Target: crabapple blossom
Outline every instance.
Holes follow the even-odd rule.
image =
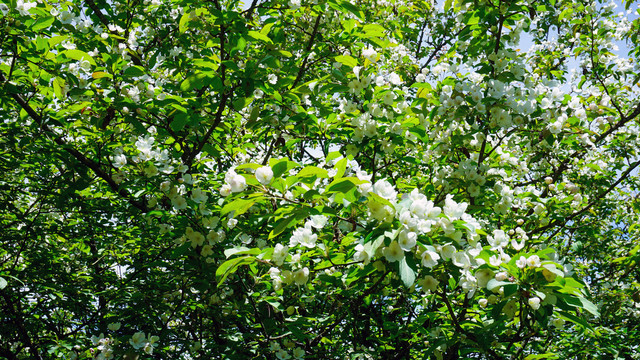
[[[378,54],[377,53],[373,48],[367,48],[362,51],[362,56],[371,62],[375,62],[377,59]]]
[[[293,281],[298,285],[303,285],[307,283],[309,276],[309,268],[305,267],[298,270],[293,273]]]
[[[439,284],[439,281],[432,276],[428,275],[422,279],[418,280],[419,285],[424,289],[431,291],[436,291]]]
[[[489,269],[484,268],[486,269],[481,269],[475,272],[475,276],[477,280],[477,285],[480,287],[486,287],[489,280],[490,280],[495,277],[494,276],[494,272]]]
[[[293,247],[299,244],[303,246],[308,248],[312,248],[316,246],[317,235],[312,232],[311,228],[303,227],[304,228],[299,228],[294,231],[290,239],[289,247]]]
[[[24,2],[24,0],[17,0],[16,3],[16,10],[23,16],[29,16],[30,14],[30,9],[31,9],[37,6],[37,2]]]
[[[276,245],[273,252],[272,259],[277,265],[282,265],[284,261],[288,255],[288,247],[281,244],[276,244]]]
[[[403,259],[405,255],[403,250],[400,245],[396,241],[392,241],[389,246],[383,249],[383,253],[387,261],[392,262],[394,262],[399,261]]]
[[[401,231],[398,237],[398,241],[397,241],[402,250],[407,251],[411,251],[412,248],[416,246],[417,240],[417,235],[415,232],[407,231]]]
[[[540,298],[536,297],[531,297],[533,298],[529,298],[527,304],[534,310],[538,310],[540,307],[540,302],[541,302]]]
[[[526,264],[530,267],[540,267],[541,265],[540,259],[538,255],[532,255],[526,259]]]
[[[439,261],[440,257],[430,245],[422,254],[422,265],[427,267],[432,268],[438,264],[438,259]]]
[[[144,347],[146,343],[146,337],[144,332],[137,332],[129,339],[129,343],[136,349],[139,349]]]
[[[191,199],[197,203],[200,203],[205,202],[208,200],[208,196],[203,190],[199,188],[195,188],[194,190],[193,188],[191,195]]]
[[[241,175],[237,174],[233,172],[227,175],[227,185],[228,183],[230,189],[232,193],[240,192],[244,191],[247,187],[246,179]]]
[[[369,254],[366,252],[364,247],[362,244],[358,244],[355,248],[356,251],[353,257],[355,262],[356,261],[363,262],[365,265],[369,263],[370,257],[369,259]]]
[[[261,184],[266,185],[270,183],[273,177],[273,172],[271,168],[272,167],[264,166],[259,168],[258,168],[255,173],[256,178]]]

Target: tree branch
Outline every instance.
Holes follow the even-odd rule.
[[[88,158],[79,151],[68,144],[59,136],[52,131],[45,123],[43,118],[18,94],[11,94],[11,96],[26,113],[35,121],[39,124],[44,131],[54,136],[54,142],[84,165],[90,169],[99,177],[106,181],[112,190],[128,201],[132,205],[144,212],[149,211],[144,201],[134,199],[124,188],[120,188],[113,178],[108,173],[104,171],[98,163],[93,160]],[[5,81],[4,75],[0,73],[0,81]]]
[[[322,16],[322,14],[319,14],[316,19],[312,33],[306,47],[305,46],[305,51],[307,54],[297,74],[296,78],[292,84],[290,88],[295,88],[298,83],[301,79],[304,73],[309,57],[309,51],[312,49],[316,34],[317,34]]]
[[[636,168],[640,165],[640,160],[628,166],[630,167],[612,184],[605,190],[596,196],[596,198],[592,200],[583,208],[578,211],[573,213],[566,218],[561,220],[557,220],[552,222],[547,225],[534,230],[529,233],[534,234],[542,232],[547,230],[558,225],[562,225],[555,232],[550,235],[550,238],[554,236],[562,230],[566,225],[566,223],[587,211],[600,200],[613,190],[618,185]]]
[[[9,318],[12,319],[23,342],[28,347],[32,357],[37,360],[43,360],[38,350],[37,346],[33,342],[26,329],[24,325],[24,320],[22,316],[20,316],[20,310],[15,308],[13,302],[11,298],[8,293],[4,290],[0,290],[0,293],[5,301],[6,305],[5,309],[11,314]]]
[[[189,167],[190,167],[192,163],[196,156],[200,153],[211,136],[213,132],[218,126],[221,122],[223,113],[226,107],[226,103],[227,103],[231,96],[231,92],[227,92],[222,94],[220,103],[217,110],[213,123],[201,141],[197,145],[194,149],[189,152],[185,152],[183,155],[183,163]]]
[[[109,21],[102,12],[100,8],[97,6],[93,0],[85,0],[86,4],[87,4],[98,18],[103,25],[108,29],[109,25]]]

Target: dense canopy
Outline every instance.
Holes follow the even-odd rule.
[[[638,4],[583,0],[449,0],[442,2],[389,0],[237,1],[146,0],[110,1],[13,0],[0,4],[0,359],[636,359],[640,358],[639,188],[640,64]]]

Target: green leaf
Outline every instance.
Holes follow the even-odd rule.
[[[259,248],[250,248],[239,246],[241,247],[236,247],[229,249],[224,250],[224,254],[226,258],[228,258],[234,255],[257,255],[261,253],[263,251]]]
[[[288,58],[292,57],[294,55],[290,52],[285,50],[274,50],[274,54],[275,53],[281,56]]]
[[[469,18],[466,23],[468,24],[466,25],[475,25],[479,23],[479,19],[481,19],[477,16],[477,12],[475,12],[470,14]]]
[[[278,178],[280,177],[286,172],[298,166],[299,165],[294,162],[292,162],[285,158],[277,160],[275,159],[270,159],[269,163],[272,168],[274,174],[274,178]]]
[[[174,249],[170,257],[173,259],[179,258],[180,257],[187,253],[191,248],[191,244],[188,242]]]
[[[66,50],[61,52],[61,54],[70,59],[77,60],[77,61],[86,60],[92,65],[96,65],[95,60],[87,53],[83,51],[75,49],[71,50]]]
[[[65,80],[59,77],[56,77],[53,82],[54,93],[57,98],[59,99],[63,99],[65,95],[64,93],[65,85],[66,84]]]
[[[359,19],[362,20],[364,19],[364,15],[357,5],[352,5],[349,1],[331,0],[327,2],[330,7],[334,9],[339,13],[344,13],[349,12],[354,15]],[[348,30],[351,29],[347,26],[344,26],[344,23],[348,23],[350,20],[342,21],[344,27]]]
[[[363,26],[362,30],[365,36],[370,37],[384,37],[385,28],[382,26],[378,24],[367,24]]]
[[[258,118],[260,114],[261,109],[260,106],[253,106],[250,113],[249,118],[247,122],[247,126],[251,124],[255,123]]]
[[[62,42],[68,38],[68,36],[64,35],[60,35],[58,36],[54,36],[48,39],[48,41],[49,47],[53,47]]]
[[[242,257],[234,258],[226,261],[220,265],[216,271],[216,279],[218,283],[218,287],[222,286],[228,276],[229,276],[236,272],[239,267],[243,265],[248,265],[254,262],[257,259],[253,256],[244,256]]]
[[[244,50],[246,47],[246,41],[243,37],[239,37],[237,40],[236,44],[233,48],[232,51],[236,50],[237,51],[244,51]]]
[[[223,207],[220,213],[221,216],[223,216],[231,212],[231,211],[235,211],[233,216],[236,217],[244,213],[249,210],[258,199],[254,198],[252,199],[236,199],[231,202]]]
[[[390,206],[393,210],[394,207],[392,203],[386,199],[372,192],[369,192],[367,195],[369,198],[381,204]]]
[[[268,238],[271,239],[275,238],[291,226],[297,221],[297,217],[295,216],[289,216],[291,217],[284,218],[278,221],[275,226],[273,230],[270,233]]]
[[[40,52],[45,52],[49,50],[49,47],[48,40],[42,37],[43,36],[38,36],[36,39],[36,50]]]
[[[546,354],[528,355],[527,358],[526,356],[524,360],[536,360],[540,359],[549,360],[558,359],[559,357],[553,353],[544,353]]]
[[[180,33],[184,33],[188,28],[188,23],[191,17],[191,12],[189,11],[185,11],[183,15],[181,17],[179,23],[179,31]]]
[[[95,79],[98,79],[106,77],[109,78],[113,78],[113,75],[110,74],[106,72],[100,71],[92,73],[92,77]]]
[[[236,170],[249,169],[257,170],[257,169],[262,167],[264,165],[252,163],[247,163],[245,164],[237,165]]]
[[[342,193],[346,193],[357,185],[364,183],[364,181],[354,177],[350,177],[346,178],[341,178],[335,180],[326,187],[325,193],[338,192]]]
[[[307,166],[298,172],[296,175],[299,178],[314,176],[316,176],[320,178],[327,178],[328,174],[327,170],[314,166]]]
[[[493,291],[494,290],[497,288],[508,285],[514,285],[513,283],[504,281],[499,281],[495,279],[490,279],[487,284],[487,288],[489,291]]]
[[[52,16],[47,16],[43,17],[37,17],[35,22],[30,29],[36,32],[44,29],[52,25],[55,20],[56,19]]]
[[[415,281],[416,275],[414,269],[411,268],[407,262],[407,256],[405,256],[399,263],[399,267],[400,277],[406,287],[410,287]]]
[[[267,43],[272,44],[273,42],[269,37],[259,32],[255,31],[248,31],[247,35],[255,40],[259,40]]]
[[[204,71],[216,71],[219,67],[220,60],[217,56],[213,55],[207,59],[194,59],[193,62],[194,67],[199,68],[203,68]],[[213,59],[215,61],[209,61],[209,59]]]
[[[573,8],[568,8],[564,10],[563,10],[560,14],[557,21],[562,22],[563,19],[573,14]]]
[[[189,91],[195,89],[199,89],[203,87],[207,83],[208,77],[205,73],[197,72],[187,77],[181,84],[179,88],[183,91]]]
[[[251,98],[239,98],[234,101],[233,102],[233,107],[236,111],[240,111],[250,104],[254,100]]]
[[[585,287],[583,283],[580,282],[573,278],[569,277],[570,278],[564,278],[562,283],[566,286],[564,287],[570,288],[569,292],[574,292],[575,290],[573,289],[581,289]]]
[[[260,31],[261,34],[268,35],[271,29],[275,23],[276,22],[268,22],[270,23],[266,23]]]
[[[582,304],[582,308],[593,315],[597,317],[601,315],[600,314],[597,306],[590,301],[583,297],[578,297],[578,299],[581,303]]]
[[[351,13],[357,16],[360,20],[364,20],[364,15],[357,5],[351,4],[351,2],[347,1],[341,1],[341,6],[343,7]]]
[[[338,151],[333,151],[328,154],[325,160],[327,162],[329,162],[342,156],[342,154]]]
[[[454,0],[445,0],[444,9],[445,11],[449,11],[451,8],[453,1]]]
[[[581,308],[595,316],[599,316],[599,312],[597,306],[585,298],[581,296],[575,296],[567,294],[561,294],[556,294],[558,298],[564,301],[567,305],[578,308]]]
[[[410,86],[413,88],[425,88],[431,90],[433,89],[432,85],[428,83],[414,83]]]
[[[580,317],[574,315],[566,311],[558,311],[558,315],[559,314],[564,318],[584,328],[593,330],[593,327],[584,319]]]
[[[380,235],[373,241],[367,242],[363,245],[364,247],[365,252],[369,255],[370,258],[373,258],[378,248],[384,243],[385,235]]]
[[[145,75],[145,71],[143,67],[139,66],[130,66],[123,71],[123,76],[131,78],[132,77],[139,77]]]
[[[335,175],[334,179],[338,179],[342,177],[346,171],[346,166],[348,161],[347,158],[342,158],[344,159],[339,160],[334,167],[337,171],[336,175]]]
[[[170,124],[171,129],[175,132],[179,132],[180,131],[185,127],[188,122],[188,117],[186,113],[187,112],[176,112]]]
[[[551,134],[549,134],[546,138],[545,136],[545,141],[551,146],[553,145],[555,141],[555,137]]]
[[[549,263],[547,264],[543,264],[541,268],[549,271],[559,277],[564,277],[564,271],[556,266],[557,265],[553,263]]]
[[[335,59],[336,61],[341,63],[342,64],[353,68],[354,67],[358,65],[358,63],[357,59],[353,58],[352,56],[344,55],[339,55],[341,56],[336,56]]]

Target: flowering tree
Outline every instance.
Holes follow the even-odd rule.
[[[584,0],[406,1],[225,1],[153,0],[60,2],[13,0],[0,5],[0,169],[0,357],[10,359],[176,358],[357,359],[525,359],[640,358],[640,269],[638,178],[640,120],[637,6]],[[630,49],[629,58],[617,56],[613,49],[623,41]]]

